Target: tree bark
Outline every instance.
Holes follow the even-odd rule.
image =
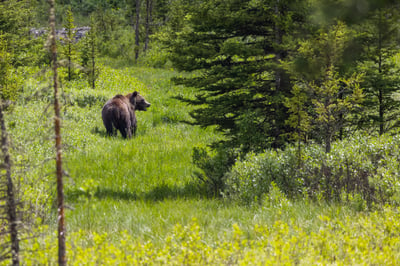
[[[71,68],[72,61],[71,59],[72,55],[71,57],[72,51],[72,46],[71,48],[72,44],[71,43],[68,43],[68,81],[71,81],[72,78],[71,73],[72,69]],[[68,41],[70,42],[70,40]]]
[[[382,135],[384,132],[384,118],[383,93],[383,89],[381,84],[377,84],[378,88],[378,92],[379,112],[379,135]],[[380,10],[379,14],[378,31],[379,31],[378,36],[378,72],[380,76],[379,78],[381,78],[382,70],[382,37],[383,39],[382,32],[382,13]]]
[[[66,265],[66,256],[65,233],[64,210],[63,176],[62,171],[62,161],[61,138],[61,126],[60,111],[58,89],[57,55],[56,43],[55,22],[55,0],[50,0],[50,28],[51,32],[50,37],[50,42],[52,62],[53,73],[54,91],[54,107],[55,115],[54,119],[55,131],[56,164],[57,190],[57,196],[58,214],[57,218],[58,222],[58,261],[59,265]]]
[[[140,0],[136,0],[136,15],[135,32],[135,61],[137,62],[139,55],[139,43],[140,39],[139,37],[140,15]]]
[[[4,166],[6,171],[7,201],[6,205],[7,211],[8,220],[10,228],[11,250],[12,265],[19,265],[19,252],[18,225],[17,209],[14,191],[14,187],[11,176],[11,162],[9,150],[8,135],[6,129],[5,122],[3,114],[3,107],[4,103],[0,101],[0,117],[1,137],[2,151],[4,158]]]
[[[279,23],[280,22],[281,12],[279,5],[281,0],[276,0],[275,4],[274,11],[276,18],[274,29],[275,33],[275,39],[274,41],[277,47],[275,51],[275,61],[276,65],[275,76],[275,91],[273,97],[282,93],[283,87],[283,72],[280,66],[280,61],[283,57],[283,52],[281,47],[283,38],[283,32]],[[275,107],[277,119],[274,126],[275,128],[274,136],[274,140],[271,147],[277,148],[281,144],[279,139],[281,134],[282,125],[280,124],[279,117],[282,111],[282,108],[279,103],[275,102]]]
[[[151,0],[146,0],[146,34],[145,41],[144,52],[146,52],[148,48],[150,32],[150,27],[152,20],[152,9],[153,1]]]
[[[95,38],[93,34],[92,38],[94,38],[91,41],[91,53],[92,67],[91,72],[92,70],[92,76],[91,85],[93,90],[95,90],[96,72],[95,58],[96,54],[96,47]]]

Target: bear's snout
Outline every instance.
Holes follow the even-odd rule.
[[[151,106],[151,104],[145,100],[143,98],[143,101],[141,103],[137,104],[137,106],[138,110],[147,111],[147,108]]]

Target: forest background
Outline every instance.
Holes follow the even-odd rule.
[[[83,1],[56,2],[56,25],[66,33],[58,39],[59,75],[61,98],[65,191],[66,196],[67,252],[71,264],[149,263],[154,264],[307,264],[311,263],[388,264],[399,260],[399,214],[397,209],[400,199],[399,77],[400,5],[395,1],[355,0],[347,1],[186,0]],[[1,257],[6,265],[13,259],[11,226],[17,225],[21,242],[21,260],[23,264],[53,264],[56,260],[55,234],[56,218],[53,135],[52,130],[51,58],[49,52],[48,1],[10,1],[0,2],[0,70],[2,133],[11,143],[2,142],[2,183],[5,189],[12,180],[17,200],[16,223],[10,223],[6,189],[2,190],[3,212]],[[115,94],[131,92],[136,89],[153,104],[147,112],[138,113],[138,136],[131,140],[106,136],[100,114],[102,105]],[[76,27],[87,27],[84,36],[76,40]]]

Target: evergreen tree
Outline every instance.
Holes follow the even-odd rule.
[[[146,15],[145,30],[146,34],[145,35],[145,39],[144,52],[146,52],[148,48],[150,38],[151,30],[152,18],[153,4],[153,0],[146,0]]]
[[[63,43],[62,49],[62,53],[65,57],[67,61],[67,72],[68,70],[67,77],[68,81],[71,81],[73,74],[73,62],[72,62],[75,55],[75,34],[76,36],[74,21],[73,15],[70,7],[69,6],[66,12],[66,21],[64,25],[64,27],[66,31],[66,37],[62,39]]]
[[[136,0],[136,11],[135,28],[135,48],[134,46],[135,52],[135,62],[137,62],[139,55],[140,36],[140,0]]]
[[[400,13],[399,9],[394,7],[390,8],[382,8],[372,12],[370,18],[359,26],[360,33],[363,43],[363,57],[358,69],[365,73],[365,80],[363,84],[365,88],[366,100],[364,103],[364,112],[360,120],[362,127],[377,128],[380,135],[399,125],[398,121],[400,102],[393,97],[395,92],[399,91],[400,87],[400,69],[395,62],[394,57],[398,52],[398,42],[400,38],[399,32],[400,28],[398,21]]]
[[[54,124],[55,134],[56,162],[57,197],[57,213],[58,235],[58,264],[61,266],[67,264],[66,253],[66,238],[65,217],[64,194],[63,176],[62,161],[61,122],[59,101],[58,76],[57,49],[56,43],[55,16],[55,0],[49,0],[50,8],[49,12],[50,18],[50,49],[52,60],[53,79],[54,95]]]
[[[81,52],[81,61],[84,68],[84,74],[86,75],[88,82],[92,89],[95,89],[95,85],[98,74],[98,69],[96,65],[96,61],[98,52],[97,49],[97,45],[98,41],[97,40],[96,29],[93,16],[91,18],[91,23],[89,31],[84,38]]]
[[[11,100],[15,100],[17,88],[16,83],[11,74],[12,72],[12,68],[10,63],[11,55],[8,50],[8,44],[0,30],[0,124],[1,134],[0,138],[3,161],[1,165],[2,171],[0,179],[1,192],[0,193],[0,202],[4,209],[5,215],[1,215],[1,220],[6,220],[6,222],[2,221],[10,238],[10,243],[1,243],[2,247],[6,250],[5,254],[2,252],[0,259],[7,258],[11,252],[12,265],[19,265],[19,256],[20,248],[18,234],[19,236],[19,228],[20,221],[18,216],[17,203],[17,199],[12,174],[10,148],[8,133],[6,126],[5,112]],[[9,251],[7,247],[9,244],[11,247]]]
[[[286,134],[290,129],[285,123],[287,116],[287,109],[284,104],[284,98],[290,94],[290,81],[281,66],[280,61],[285,58],[290,47],[289,34],[296,34],[296,25],[301,25],[303,18],[303,13],[298,11],[300,6],[297,1],[260,1],[214,0],[205,2],[197,2],[193,3],[187,15],[181,31],[169,37],[169,43],[172,54],[171,58],[174,64],[179,70],[192,71],[197,74],[193,77],[175,79],[178,83],[197,88],[198,92],[195,98],[183,100],[197,107],[191,114],[194,120],[193,124],[204,126],[215,126],[227,136],[226,146],[240,148],[244,152],[251,150],[261,150],[267,147],[280,147],[286,142]]]
[[[337,134],[344,126],[344,116],[357,107],[357,106],[361,101],[363,96],[359,83],[361,81],[360,76],[355,75],[347,79],[339,78],[337,72],[333,71],[333,67],[326,69],[326,74],[324,79],[320,84],[310,83],[309,87],[311,91],[315,96],[312,100],[316,116],[314,121],[316,129],[317,135],[322,137],[322,140],[325,146],[325,152],[329,153],[331,149],[331,144]]]
[[[309,107],[307,104],[309,101],[307,90],[300,84],[295,84],[292,89],[292,97],[287,97],[285,100],[285,104],[288,109],[289,116],[286,122],[288,125],[292,127],[295,131],[291,134],[293,139],[297,142],[298,150],[298,167],[301,163],[301,145],[302,141],[306,142],[308,135],[311,130],[311,117],[309,113]]]
[[[346,22],[349,25],[362,23],[364,20],[369,18],[372,12],[383,8],[394,7],[398,8],[399,4],[398,0],[347,0],[343,1],[331,0],[319,0],[317,1],[313,1],[316,8],[315,9],[314,17],[322,24],[327,23],[331,25],[338,21],[338,20]]]
[[[34,13],[32,12],[35,1],[25,0],[7,0],[3,1],[0,1],[0,31],[4,35],[4,39],[8,42],[9,50],[12,50],[12,56],[10,63],[14,66],[28,65],[32,62],[31,57],[37,55],[32,55],[31,53],[27,53],[32,42],[30,34],[30,27],[32,26]]]
[[[3,237],[1,242],[2,250],[0,258],[2,260],[11,258],[11,265],[20,265],[20,245],[19,232],[21,223],[20,212],[18,209],[18,200],[13,178],[12,165],[11,148],[6,123],[7,112],[12,101],[16,100],[19,90],[19,84],[18,80],[15,76],[15,68],[30,63],[32,54],[28,52],[30,47],[31,42],[29,32],[29,27],[32,20],[33,12],[30,12],[34,1],[24,1],[8,0],[4,1],[0,1],[0,101],[1,157],[2,157],[0,182],[1,186],[0,198],[2,209],[1,218],[1,222],[4,228],[3,233],[8,237]]]
[[[301,116],[307,118],[311,117],[312,128],[294,124],[295,128],[306,129],[311,137],[323,143],[325,147],[325,152],[330,152],[332,142],[338,135],[344,127],[348,120],[347,115],[361,103],[363,96],[360,84],[362,76],[359,74],[340,73],[340,69],[343,64],[343,54],[353,35],[343,23],[338,23],[316,37],[302,42],[299,48],[295,59],[289,65],[294,78],[294,82],[300,87],[304,88],[303,92],[308,94],[307,100],[301,98],[301,103],[296,99],[302,92],[295,91],[293,96],[289,103],[292,115]],[[299,111],[292,111],[300,103],[304,105]],[[307,116],[303,113],[306,105],[308,107]]]

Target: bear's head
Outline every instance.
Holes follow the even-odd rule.
[[[135,110],[144,111],[146,111],[148,107],[150,107],[151,104],[145,100],[143,96],[142,96],[136,91],[134,92],[133,92],[129,98],[130,98],[130,100],[131,104],[135,106]]]

